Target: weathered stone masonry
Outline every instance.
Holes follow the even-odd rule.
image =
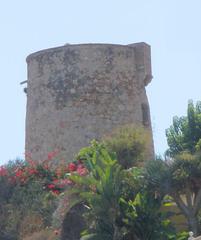
[[[142,124],[150,130],[150,135],[152,140],[151,125],[148,100],[146,94],[145,87],[152,79],[151,65],[150,46],[145,43],[138,43],[129,45],[97,44],[65,45],[65,46],[40,51],[27,56],[28,70],[27,105],[26,126],[26,152],[31,153],[33,158],[38,161],[44,160],[49,152],[59,148],[61,158],[72,160],[75,153],[83,146],[87,146],[92,139],[99,139],[105,134],[110,132],[115,128],[125,124]],[[150,146],[150,153],[153,154],[153,144],[151,141]]]

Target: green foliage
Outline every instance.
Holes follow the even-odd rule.
[[[170,220],[168,220],[168,213],[160,212],[161,202],[160,198],[156,198],[153,194],[149,192],[144,189],[144,190],[139,193],[133,201],[125,202],[126,207],[125,212],[124,221],[126,226],[127,232],[125,239],[132,239],[132,236],[136,236],[137,239],[146,240],[156,240],[154,239],[162,240],[166,240],[171,239],[170,237],[175,235],[175,230],[172,226]]]
[[[84,178],[82,178],[79,176],[72,176],[71,179],[77,183],[77,190],[74,186],[73,192],[78,194],[80,199],[84,201],[90,210],[85,214],[85,218],[88,220],[89,228],[87,232],[87,238],[89,239],[113,239],[114,234],[117,234],[117,230],[118,228],[115,223],[119,218],[120,214],[119,199],[123,194],[127,195],[127,192],[123,192],[124,185],[127,189],[129,187],[127,179],[122,177],[126,174],[121,170],[120,164],[119,166],[116,161],[112,159],[103,145],[93,141],[91,147],[83,149],[79,155],[85,158],[86,163],[89,170],[90,174]],[[133,192],[132,195],[136,193]]]
[[[145,177],[146,183],[148,187],[149,188],[161,195],[162,198],[164,196],[170,191],[171,187],[171,175],[170,171],[169,166],[166,162],[161,159],[155,159],[157,160],[150,161],[146,164],[145,169]]]
[[[201,155],[193,155],[186,153],[182,153],[175,158],[174,161],[164,161],[159,159],[157,160],[151,161],[146,165],[145,172],[145,177],[148,185],[152,189],[157,191],[163,195],[170,194],[174,192],[181,193],[185,193],[185,191],[190,190],[196,192],[198,192],[201,187],[199,183],[201,182]]]
[[[169,147],[166,154],[173,158],[172,163],[168,169],[170,173],[169,180],[171,183],[172,193],[171,193],[174,197],[177,204],[184,214],[188,220],[189,226],[192,231],[196,234],[199,232],[198,226],[198,212],[200,211],[201,197],[201,190],[200,186],[201,176],[201,170],[200,165],[201,159],[200,155],[201,149],[201,102],[197,102],[196,106],[194,106],[193,102],[189,100],[187,112],[187,116],[181,117],[174,117],[173,124],[170,128],[166,130],[166,134]],[[186,196],[186,205],[183,201],[183,194]]]
[[[127,125],[125,126],[120,128],[113,131],[111,135],[106,136],[103,140],[109,152],[113,152],[116,154],[116,158],[119,163],[123,168],[127,169],[134,166],[141,164],[144,161],[145,157],[145,151],[148,147],[148,144],[150,141],[148,132],[145,129],[131,125]]]
[[[53,213],[57,207],[58,196],[67,188],[73,185],[73,182],[68,179],[69,175],[76,174],[81,177],[89,173],[83,163],[80,161],[68,163],[63,162],[63,163],[53,168],[49,168],[52,162],[52,159],[55,155],[55,151],[49,153],[47,159],[40,163],[33,161],[29,155],[27,161],[18,160],[9,162],[6,166],[0,166],[0,236],[2,240],[11,239],[17,240],[24,238],[24,236],[29,235],[34,232],[38,232],[47,227],[51,226],[52,224]]]
[[[198,214],[200,209],[201,201],[201,184],[200,186],[201,178],[201,158],[200,154],[193,155],[188,153],[182,153],[182,154],[175,156],[174,160],[169,161],[157,160],[149,162],[146,167],[145,172],[145,179],[147,183],[148,187],[154,191],[162,197],[163,197],[167,194],[171,196],[176,203],[179,208],[186,218],[188,222],[190,231],[191,229],[196,235],[199,231],[198,220]]]
[[[170,156],[174,156],[184,151],[187,151],[191,153],[195,153],[197,150],[201,150],[201,102],[197,102],[196,106],[194,106],[193,102],[189,100],[187,112],[187,116],[179,117],[174,117],[172,126],[170,126],[170,128],[166,130],[167,142],[168,142],[169,148],[167,152]]]
[[[58,210],[58,214],[66,214],[69,209],[77,204],[82,204],[85,208],[84,217],[87,228],[82,234],[82,240],[138,240],[187,240],[187,233],[176,233],[169,219],[170,213],[161,212],[161,206],[165,200],[167,206],[167,195],[176,202],[188,220],[188,212],[197,222],[201,201],[201,157],[199,153],[192,155],[201,147],[201,103],[194,107],[190,101],[188,108],[188,117],[174,118],[173,125],[166,131],[170,148],[169,153],[175,159],[167,162],[160,159],[148,162],[144,168],[144,161],[149,141],[149,135],[145,130],[131,126],[126,126],[115,131],[102,142],[93,141],[89,147],[81,149],[77,156],[77,160],[64,168],[50,169],[48,165],[29,163],[21,161],[11,162],[4,168],[0,167],[0,234],[4,239],[17,240],[22,238],[23,234],[18,233],[25,231],[31,232],[40,231],[44,228],[51,225],[52,214],[56,206],[56,194],[60,194],[68,184],[68,189],[65,193],[61,194],[64,201]],[[184,205],[183,197],[186,197]],[[50,157],[54,156],[54,152]]]
[[[27,172],[22,170],[27,169],[34,170],[30,168],[26,168],[29,166],[25,162],[20,160],[11,161],[5,166],[0,168],[5,170],[7,174],[0,174],[0,234],[2,240],[10,239],[16,240],[21,239],[23,235],[29,234],[35,231],[38,231],[46,227],[51,225],[52,214],[56,206],[55,197],[52,193],[48,192],[45,186],[46,186],[52,173],[47,174],[47,170],[41,168],[40,174],[44,173],[43,177],[37,179],[34,174],[27,178]]]
[[[168,234],[168,240],[188,240],[189,234],[188,232],[182,231],[184,232],[180,232],[175,234]]]
[[[132,168],[128,170],[122,169],[118,162],[113,159],[107,151],[105,145],[93,141],[90,147],[82,149],[78,156],[86,162],[90,174],[83,178],[79,176],[73,175],[70,179],[76,183],[70,194],[76,194],[79,199],[87,206],[85,215],[84,216],[88,227],[83,234],[82,240],[90,239],[95,239],[100,240],[104,239],[129,240],[137,239],[148,240],[157,239],[161,240],[170,239],[168,234],[174,235],[173,234],[170,224],[165,215],[160,212],[161,203],[159,198],[156,199],[152,193],[147,192],[144,185],[143,170],[139,168]]]

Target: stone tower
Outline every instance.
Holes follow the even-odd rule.
[[[40,51],[27,56],[28,72],[27,101],[26,130],[26,152],[31,153],[33,159],[39,161],[45,159],[48,153],[58,148],[60,157],[71,161],[74,155],[82,146],[87,146],[92,139],[99,139],[105,134],[110,132],[115,128],[125,124],[143,124],[149,131],[152,140],[152,136],[149,106],[146,94],[145,87],[152,79],[151,65],[150,46],[145,43],[137,43],[128,45],[98,44],[88,44],[72,45],[68,44],[64,46]],[[153,142],[151,141],[150,146],[150,153],[153,157]]]

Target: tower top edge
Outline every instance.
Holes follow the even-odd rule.
[[[69,48],[73,48],[77,49],[81,48],[92,47],[96,48],[99,47],[112,47],[116,48],[120,47],[127,48],[135,48],[142,47],[142,46],[150,48],[150,45],[144,42],[138,42],[136,43],[129,44],[127,45],[119,44],[101,43],[92,43],[74,44],[68,44],[68,43],[63,45],[63,46],[56,47],[45,49],[32,53],[31,54],[27,56],[26,61],[27,63],[33,59],[38,56],[43,55],[47,53],[51,53],[64,50]]]

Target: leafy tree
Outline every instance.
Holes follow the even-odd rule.
[[[188,116],[178,117],[177,116],[173,118],[173,123],[170,127],[170,128],[166,130],[167,141],[169,146],[169,148],[167,152],[172,157],[184,151],[187,151],[191,153],[195,153],[197,150],[201,149],[201,103],[199,100],[196,104],[196,106],[195,107],[191,99],[188,104],[187,115]]]
[[[167,194],[172,197],[175,202],[179,208],[186,218],[188,222],[190,230],[194,232],[195,235],[199,234],[200,228],[198,221],[198,214],[200,209],[201,203],[201,155],[199,154],[195,155],[185,153],[175,156],[174,160],[170,161],[164,161],[159,159],[151,162],[146,166],[146,172],[145,177],[147,181],[149,188],[153,190],[156,194],[160,194],[162,198]]]
[[[173,124],[170,128],[166,130],[167,141],[169,146],[169,148],[166,153],[172,158],[172,163],[166,166],[161,166],[163,171],[166,167],[166,173],[160,170],[160,177],[165,177],[162,174],[166,175],[166,179],[164,179],[163,185],[167,185],[163,188],[165,189],[169,188],[167,192],[173,197],[178,206],[182,211],[188,220],[189,225],[196,235],[199,230],[198,221],[198,213],[200,209],[201,199],[201,189],[200,185],[201,181],[201,170],[200,166],[201,158],[199,153],[201,149],[201,103],[199,100],[194,107],[193,100],[189,100],[187,111],[187,116],[173,118]],[[185,194],[185,203],[183,200]],[[161,164],[165,165],[165,163]]]

